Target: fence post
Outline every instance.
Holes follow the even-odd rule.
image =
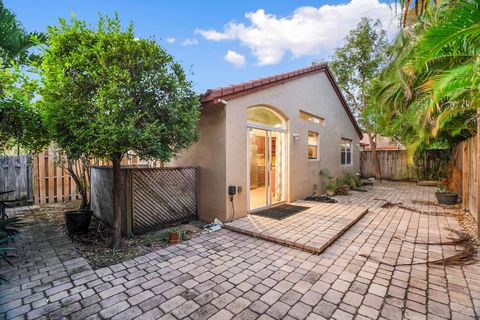
[[[474,141],[476,144],[476,157],[474,157],[474,159],[476,167],[476,175],[477,175],[476,179],[477,183],[476,198],[476,213],[474,213],[476,217],[477,227],[477,238],[480,239],[480,110],[478,111],[477,112],[477,133],[474,139],[476,139]]]
[[[125,222],[126,228],[125,233],[128,237],[132,236],[133,224],[133,170],[126,168],[128,169],[124,169],[125,174],[125,178],[126,208],[126,224]]]
[[[34,203],[35,199],[34,192],[34,162],[33,157],[31,154],[27,156],[27,203],[30,204]]]
[[[200,176],[200,168],[201,167],[197,166],[195,168],[195,174],[196,192],[195,197],[196,197],[195,201],[196,209],[196,213],[198,219],[199,213],[199,208],[200,190],[200,180],[199,182]]]

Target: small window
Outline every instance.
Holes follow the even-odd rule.
[[[319,138],[319,134],[315,132],[309,132],[308,135],[308,159],[313,160],[319,159],[318,158],[318,152]]]
[[[324,118],[318,116],[302,111],[300,111],[300,119],[307,120],[317,124],[322,124],[322,126],[324,122]]]
[[[341,142],[341,164],[344,165],[350,165],[352,164],[351,153],[351,147],[352,143],[351,140],[346,139],[342,139]]]

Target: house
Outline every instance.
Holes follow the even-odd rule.
[[[199,126],[200,138],[191,148],[181,153],[172,165],[196,165],[200,166],[199,205],[199,217],[206,222],[218,218],[224,222],[245,216],[250,212],[278,204],[302,199],[316,191],[320,191],[324,183],[319,174],[321,169],[327,169],[338,178],[345,172],[358,173],[360,144],[362,133],[326,64],[318,64],[304,69],[206,91],[201,97],[202,108]]]
[[[400,150],[405,150],[405,148],[401,143],[395,142],[392,138],[383,136],[377,135],[375,139],[376,141],[376,150],[379,151]],[[367,134],[365,134],[360,142],[361,150],[364,151],[371,151],[370,142],[368,137]]]

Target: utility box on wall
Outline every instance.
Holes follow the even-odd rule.
[[[128,236],[148,231],[197,218],[198,210],[197,202],[198,198],[198,167],[182,167],[160,168],[138,167],[121,167],[121,197],[120,201],[122,216],[122,233]],[[113,222],[113,171],[111,167],[93,167],[91,174],[91,207],[95,216],[111,226]]]

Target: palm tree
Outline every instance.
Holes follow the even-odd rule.
[[[479,108],[480,72],[480,0],[462,0],[457,2],[441,4],[436,11],[428,13],[426,19],[421,19],[414,25],[401,31],[397,39],[394,61],[385,70],[376,84],[376,96],[378,101],[375,112],[382,114],[382,126],[387,131],[396,133],[407,146],[412,161],[413,154],[417,149],[430,144],[435,140],[451,145],[475,133],[476,113]]]
[[[17,19],[15,13],[5,7],[2,0],[0,0],[0,59],[1,57],[3,67],[9,66],[12,61],[18,64],[26,64],[30,61],[39,58],[36,54],[30,52],[31,48],[37,45],[38,41],[42,43],[46,41],[46,37],[45,34],[37,32],[28,32],[25,30]]]
[[[412,5],[412,0],[400,0],[400,6],[402,10],[401,16],[402,22],[403,27],[406,27],[409,21],[409,20],[414,22],[418,17],[421,17],[427,13],[428,13],[429,9],[437,7],[439,0],[414,0]]]

